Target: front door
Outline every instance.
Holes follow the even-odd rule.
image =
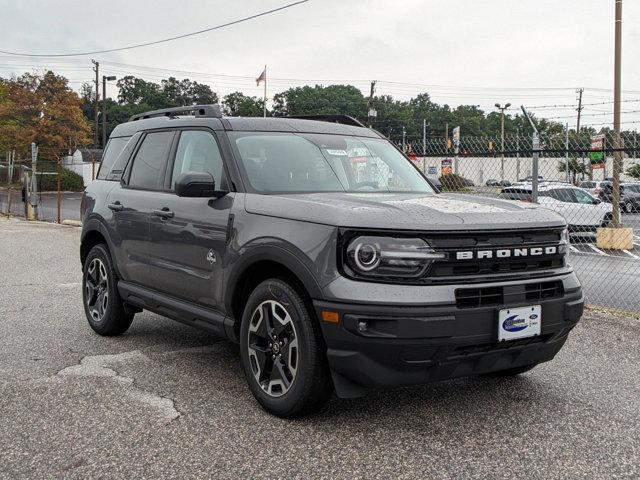
[[[122,183],[111,190],[108,197],[108,208],[112,211],[114,228],[113,243],[119,270],[123,280],[149,287],[151,283],[149,264],[149,225],[153,205],[153,193],[163,188],[167,163],[175,132],[171,131],[147,132],[123,176]]]
[[[154,208],[150,218],[150,271],[156,291],[216,310],[221,307],[223,258],[225,247],[227,226],[234,199],[234,192],[220,198],[194,198],[178,197],[174,192],[175,180],[183,173],[189,171],[207,171],[213,176],[217,190],[228,190],[227,178],[221,153],[214,133],[202,128],[201,130],[180,130],[176,145],[173,164],[169,161],[164,193],[154,193]]]

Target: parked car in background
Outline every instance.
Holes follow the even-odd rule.
[[[631,183],[621,183],[620,188],[620,210],[628,213],[640,212],[640,183],[636,182]],[[603,202],[612,203],[613,195],[613,186],[612,182],[601,182],[601,190],[598,196]]]
[[[512,185],[510,181],[508,180],[502,180],[490,179],[486,181],[486,186],[490,186],[507,187]]]
[[[533,176],[527,176],[526,178],[518,180],[520,181],[518,182],[525,182],[525,183],[534,181],[533,180]],[[544,180],[544,177],[540,175],[538,177],[538,181],[541,182],[545,181]]]
[[[612,208],[610,204],[604,203],[583,189],[566,184],[558,183],[544,183],[539,185],[538,196],[538,202],[541,206],[560,213],[567,221],[570,233],[595,233],[597,228],[608,225],[612,218]],[[500,198],[532,202],[532,188],[530,184],[524,184],[518,186],[505,188],[501,191]]]
[[[598,197],[602,189],[601,185],[606,181],[587,180],[580,182],[579,187],[586,190],[591,194]]]
[[[467,178],[463,177],[460,177],[460,178],[463,182],[465,186],[469,187],[470,186],[475,186],[475,183],[471,180]]]

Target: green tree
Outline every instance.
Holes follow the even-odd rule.
[[[640,179],[640,164],[636,164],[634,165],[629,167],[626,172],[627,174],[628,175],[636,179]]]
[[[240,92],[233,92],[223,97],[222,107],[224,115],[231,116],[254,117],[263,115],[263,110],[264,100],[253,97],[246,96]]]
[[[313,87],[309,86],[292,88],[274,96],[273,115],[278,116],[324,114],[345,114],[361,120],[366,120],[367,102],[359,89],[350,85],[333,85],[325,87],[317,85]]]

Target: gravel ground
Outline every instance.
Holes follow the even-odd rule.
[[[469,378],[373,394],[362,400],[333,399],[319,415],[290,422],[265,414],[253,400],[242,376],[237,346],[149,313],[138,314],[129,332],[118,338],[102,338],[92,333],[85,321],[80,296],[79,228],[0,219],[0,337],[4,340],[0,355],[0,478],[459,478],[636,478],[640,477],[640,320],[589,311],[556,359],[516,379]]]

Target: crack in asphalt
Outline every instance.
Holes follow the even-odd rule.
[[[149,358],[138,350],[116,354],[86,356],[81,359],[80,363],[66,367],[55,374],[61,377],[79,377],[110,378],[129,389],[124,390],[128,398],[158,410],[162,419],[168,424],[182,415],[176,408],[175,403],[172,399],[160,396],[141,389],[135,385],[133,378],[120,375],[113,365],[126,361],[137,360],[149,361]]]

